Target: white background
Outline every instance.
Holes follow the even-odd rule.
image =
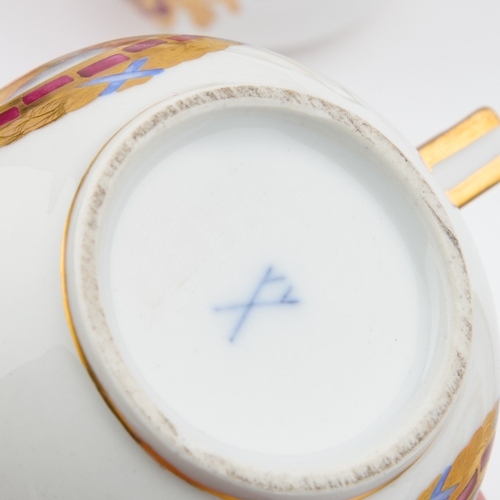
[[[496,0],[387,0],[376,14],[339,34],[312,47],[305,47],[288,55],[343,84],[390,121],[416,146],[457,122],[480,107],[488,106],[500,112],[500,2]],[[158,30],[146,21],[137,19],[134,11],[121,0],[0,0],[0,87],[46,61],[71,51],[109,39],[149,33]],[[463,209],[464,216],[481,254],[491,283],[499,317],[500,313],[500,184]],[[483,489],[488,500],[500,499],[500,443],[494,451]]]

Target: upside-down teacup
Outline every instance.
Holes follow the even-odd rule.
[[[499,125],[495,114],[485,109],[422,148],[421,155],[385,121],[341,87],[276,54],[232,42],[193,36],[155,36],[110,42],[50,63],[0,91],[0,231],[2,238],[0,425],[2,498],[200,500],[213,496],[228,500],[476,499],[491,451],[498,411],[497,327],[488,285],[479,259],[457,208],[494,183],[493,164],[452,187],[449,174],[441,174],[444,190],[429,170],[441,160],[458,163],[467,146]]]

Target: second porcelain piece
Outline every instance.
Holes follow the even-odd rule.
[[[160,36],[115,41],[74,54],[40,69],[0,91],[0,184],[3,273],[0,325],[0,441],[3,447],[0,472],[8,498],[27,499],[34,495],[79,500],[92,498],[203,500],[208,494],[227,500],[475,499],[492,447],[498,408],[496,322],[483,270],[456,207],[452,206],[414,149],[396,131],[344,89],[275,54],[232,42],[190,36]]]
[[[276,49],[299,48],[326,37],[347,27],[356,21],[367,16],[383,4],[383,0],[193,0],[123,0],[135,4],[139,11],[158,25],[177,32],[186,32],[235,39]]]

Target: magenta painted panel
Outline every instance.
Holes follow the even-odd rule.
[[[25,95],[22,99],[25,105],[29,105],[41,98],[62,87],[75,80],[73,78],[67,75],[64,75],[60,77],[47,83],[33,91]]]
[[[19,117],[20,116],[20,112],[18,107],[13,107],[9,109],[0,114],[0,126],[2,126]]]
[[[492,441],[487,448],[483,454],[483,455],[481,459],[481,470],[485,470],[484,469],[488,463],[491,456],[492,451],[494,442]]]
[[[136,53],[158,45],[164,44],[168,43],[166,41],[157,39],[152,39],[148,40],[143,41],[130,46],[123,49],[125,52]]]
[[[457,500],[469,500],[477,487],[478,475],[477,470],[474,475],[460,495],[458,496]]]
[[[94,63],[78,71],[79,75],[87,78],[106,70],[130,59],[130,58],[124,55],[120,54],[115,54]]]
[[[196,39],[201,38],[200,36],[190,35],[178,35],[170,37],[172,40],[179,41],[187,41]]]

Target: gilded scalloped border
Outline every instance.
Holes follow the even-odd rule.
[[[0,148],[20,139],[29,133],[57,120],[66,114],[85,106],[100,97],[144,83],[167,69],[184,62],[199,58],[208,53],[224,50],[234,42],[203,37],[174,35],[160,35],[149,37],[126,39],[95,46],[87,50],[103,48],[104,51],[57,74],[41,83],[17,95],[14,94],[38,76],[63,62],[65,58],[59,59],[41,67],[0,90],[0,101],[7,100],[0,108]]]

